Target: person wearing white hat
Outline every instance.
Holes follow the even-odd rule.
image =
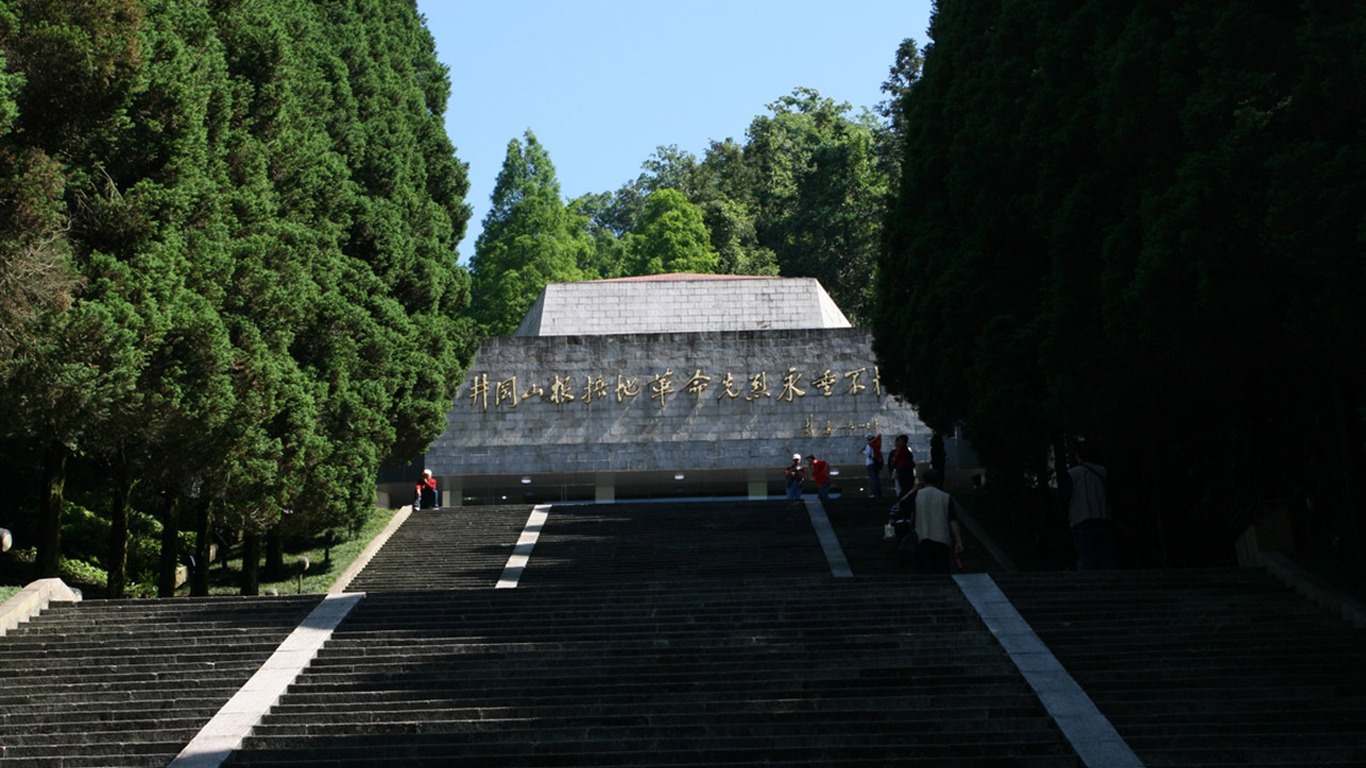
[[[800,500],[805,470],[801,464],[801,454],[794,453],[790,464],[784,469],[784,476],[787,482],[787,492],[786,499],[791,500]]]
[[[437,482],[430,469],[424,469],[422,477],[416,484],[416,496],[413,506],[414,510],[421,509],[439,509],[437,489]]]

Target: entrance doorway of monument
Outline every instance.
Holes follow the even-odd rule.
[[[771,468],[693,469],[689,468],[598,473],[536,472],[471,476],[438,476],[438,482],[443,491],[443,505],[447,507],[498,504],[524,504],[582,502],[612,503],[619,500],[747,498],[751,499],[784,498],[785,484],[781,465]],[[831,464],[832,496],[838,498],[845,493],[866,498],[868,490],[866,472],[860,464]],[[409,482],[392,481],[380,483],[381,505],[398,507],[407,502]],[[805,493],[816,494],[816,487],[808,480]]]

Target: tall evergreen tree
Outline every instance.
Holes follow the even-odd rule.
[[[58,565],[68,456],[109,477],[73,479],[87,489],[113,484],[112,537],[107,558],[113,592],[122,588],[130,503],[164,510],[163,594],[179,558],[176,509],[222,509],[251,531],[276,527],[286,509],[303,531],[355,520],[371,507],[379,463],[405,460],[436,435],[473,343],[473,328],[461,316],[468,299],[468,277],[456,262],[455,246],[468,216],[465,172],[441,126],[450,84],[414,7],[380,0],[204,4],[151,0],[61,0],[0,5],[0,191],[18,204],[0,211],[0,315],[16,321],[0,333],[1,431],[38,436],[31,448],[44,467],[37,520],[40,568],[50,575]],[[209,517],[197,515],[200,552],[207,542]],[[19,284],[14,274],[45,276],[46,283]]]
[[[1328,555],[1363,551],[1363,459],[1359,335],[1349,330],[1361,311],[1345,295],[1362,287],[1360,190],[1363,158],[1358,139],[1363,86],[1349,63],[1366,37],[1363,12],[1319,3],[1273,7],[1244,2],[1170,8],[1034,1],[947,3],[936,10],[923,76],[904,99],[903,177],[889,223],[889,249],[882,263],[875,339],[886,382],[944,425],[961,421],[1000,479],[1041,472],[1046,447],[1061,435],[1085,435],[1109,453],[1118,492],[1145,547],[1134,555],[1152,562],[1205,562],[1264,509],[1282,505],[1295,515],[1306,546]]]
[[[581,280],[579,264],[587,262],[594,246],[588,231],[587,220],[574,212],[563,202],[551,157],[529,129],[523,141],[511,140],[491,198],[491,207],[471,261],[471,313],[489,335],[510,335],[547,283]]]

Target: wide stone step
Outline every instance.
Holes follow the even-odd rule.
[[[252,735],[258,738],[336,736],[367,734],[441,734],[474,733],[497,736],[499,740],[528,740],[536,743],[583,740],[610,731],[614,737],[630,739],[691,737],[706,738],[782,738],[796,733],[819,731],[830,723],[829,717],[778,715],[759,717],[720,712],[707,715],[691,712],[674,714],[624,714],[614,717],[598,716],[569,718],[515,717],[504,719],[397,719],[315,722],[300,730],[280,723],[257,726]],[[1051,720],[1040,712],[1032,717],[965,718],[946,729],[925,730],[915,737],[929,742],[968,735],[999,742],[1030,740],[1032,734],[1052,728]],[[878,740],[892,738],[892,713],[857,712],[858,717],[839,722],[840,739]],[[906,722],[898,717],[894,722],[898,725]]]
[[[42,732],[6,728],[5,754],[20,753],[24,748],[34,746],[42,753],[52,748],[51,734],[59,732],[62,736],[62,748],[69,748],[72,754],[118,754],[122,745],[140,743],[129,738],[128,732],[122,729],[114,730],[100,730],[92,728]],[[188,721],[183,718],[168,718],[163,721],[142,724],[157,735],[155,741],[149,742],[160,746],[146,751],[160,751],[165,745],[186,743],[202,728],[202,723]]]
[[[1102,574],[1013,574],[997,577],[1002,590],[1145,763],[1150,766],[1261,765],[1366,765],[1366,758],[1366,634],[1312,606],[1260,571],[1195,570],[1191,571],[1130,571]]]
[[[103,655],[93,659],[63,655],[57,657],[47,656],[36,658],[30,656],[14,657],[0,655],[0,662],[7,674],[58,675],[77,670],[86,675],[103,673],[114,674],[140,674],[147,675],[167,671],[172,672],[183,669],[233,669],[260,665],[260,651],[219,652],[214,653],[206,649],[202,654],[172,654],[162,657],[165,661],[145,660],[123,663],[110,661]]]
[[[218,707],[198,707],[188,706],[181,709],[167,709],[163,708],[116,710],[103,709],[86,711],[78,717],[74,712],[68,720],[56,721],[49,712],[0,713],[0,729],[7,734],[54,734],[76,732],[93,732],[134,730],[148,730],[164,725],[170,728],[191,727],[197,728],[217,711]]]
[[[780,697],[799,695],[835,698],[856,698],[869,696],[880,689],[892,689],[897,693],[917,693],[924,696],[938,696],[966,690],[976,705],[980,706],[992,697],[1009,695],[1023,690],[1020,684],[999,678],[976,678],[964,681],[934,676],[919,680],[884,680],[845,675],[784,681],[739,679],[718,681],[697,680],[624,682],[586,687],[580,680],[546,681],[534,689],[523,689],[510,693],[496,690],[457,688],[447,681],[436,680],[407,684],[402,687],[405,696],[429,698],[438,695],[458,697],[464,705],[511,706],[524,703],[528,706],[554,705],[577,697],[586,705],[652,698],[662,706],[676,702],[714,701],[723,703],[745,695],[753,695],[760,683],[767,687],[765,694]],[[315,696],[345,694],[369,699],[375,691],[392,690],[365,680],[315,684],[305,678],[291,686],[286,702],[310,702]]]
[[[953,713],[954,717],[975,712],[988,718],[998,711],[1040,710],[1038,699],[1022,682],[966,691],[962,686],[912,689],[857,686],[844,697],[818,697],[767,691],[746,697],[716,696],[704,690],[673,694],[668,706],[690,705],[702,711],[805,711],[856,712],[879,711],[910,712],[915,718],[941,711]],[[618,713],[623,710],[641,712],[641,699],[634,693],[603,691],[588,700],[569,691],[531,697],[519,691],[488,691],[475,701],[463,692],[424,692],[394,689],[376,689],[357,697],[355,690],[318,689],[305,696],[288,695],[271,712],[268,718],[295,713],[315,713],[323,717],[337,715],[383,717],[385,712],[411,710],[431,713],[436,710],[488,713],[537,711],[553,717],[566,711]]]
[[[56,604],[0,641],[0,660],[10,678],[0,693],[0,765],[165,765],[249,678],[321,599],[315,595],[299,599],[243,598],[149,601],[88,601]]]
[[[969,740],[955,740],[951,734],[896,734],[873,742],[854,735],[828,734],[785,734],[777,738],[715,737],[704,734],[659,737],[648,734],[624,738],[572,738],[568,740],[513,741],[503,744],[480,740],[473,743],[462,734],[408,734],[382,744],[376,736],[329,736],[314,738],[248,738],[245,750],[234,753],[228,765],[262,765],[282,758],[306,765],[398,765],[445,757],[448,765],[483,766],[516,764],[525,766],[686,765],[845,765],[847,760],[882,760],[884,765],[910,760],[937,765],[948,759],[984,761],[1049,756],[1055,766],[1077,765],[1075,758],[1050,737],[1035,734],[1010,743],[994,743],[977,747]],[[999,761],[998,765],[1020,764]]]
[[[621,661],[579,656],[489,659],[477,665],[454,662],[436,662],[420,664],[382,663],[371,665],[310,665],[307,681],[325,685],[363,677],[382,678],[392,686],[408,681],[437,685],[460,680],[465,686],[477,687],[484,683],[511,685],[524,681],[529,685],[550,675],[566,680],[665,680],[703,675],[713,678],[738,677],[753,680],[789,677],[798,672],[808,679],[856,675],[869,679],[930,678],[969,675],[981,678],[1010,678],[1018,675],[1015,665],[999,656],[970,656],[966,658],[909,660],[890,658],[880,654],[863,657],[841,657],[829,660],[776,656],[759,663],[747,664],[717,652],[714,664],[706,658],[680,658],[643,652]]]
[[[124,765],[131,761],[146,765],[144,758],[156,758],[168,763],[182,748],[188,739],[181,737],[166,738],[160,733],[143,740],[125,734],[122,738],[90,744],[68,742],[59,745],[43,744],[4,745],[0,765],[8,765],[10,760],[49,759],[51,765],[65,766],[71,758],[96,758],[105,765]]]
[[[879,723],[914,727],[939,721],[977,720],[988,724],[1039,717],[1041,709],[1035,697],[1023,691],[990,697],[947,694],[933,701],[926,695],[877,694],[851,699],[780,698],[765,696],[743,701],[699,702],[687,713],[643,712],[638,703],[622,697],[617,702],[552,704],[545,706],[462,706],[459,700],[409,697],[398,700],[357,702],[353,699],[315,702],[297,701],[272,708],[269,727],[296,730],[288,732],[307,733],[306,728],[322,723],[363,727],[368,723],[413,723],[429,721],[474,723],[482,721],[521,722],[599,721],[636,723],[644,721],[665,723],[720,716],[746,722],[809,722],[821,724],[852,719],[868,724]]]
[[[688,768],[751,768],[755,766],[840,766],[844,768],[882,768],[919,759],[906,747],[899,756],[894,749],[880,748],[859,750],[845,749],[832,756],[829,750],[786,751],[775,761],[764,752],[699,750],[666,752],[652,749],[645,760],[633,752],[602,752],[589,756],[552,754],[488,755],[461,755],[456,763],[449,755],[456,752],[440,744],[431,746],[363,750],[358,748],[323,750],[264,750],[234,754],[227,766],[286,766],[293,768],[340,766],[367,766],[375,768],[444,768],[457,764],[465,768],[506,768],[509,764],[528,768],[570,768],[576,766],[616,766]],[[935,755],[931,764],[940,768],[1069,768],[1083,765],[1079,759],[1053,754],[1008,754],[985,756]]]
[[[178,685],[144,689],[106,687],[96,690],[86,690],[73,686],[65,691],[53,690],[34,692],[26,690],[0,693],[0,706],[24,713],[45,712],[60,716],[64,713],[72,713],[73,719],[80,712],[89,708],[127,705],[140,706],[156,703],[169,710],[201,704],[206,700],[216,700],[220,705],[233,695],[245,679],[236,681],[215,683],[210,680],[190,688]],[[3,734],[0,734],[0,746],[4,746]]]

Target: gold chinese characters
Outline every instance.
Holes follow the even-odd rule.
[[[795,366],[790,366],[782,373],[771,376],[767,370],[742,375],[731,371],[714,375],[696,367],[691,375],[675,373],[673,367],[641,377],[615,373],[615,386],[611,386],[607,376],[591,374],[578,376],[555,373],[521,387],[517,375],[497,379],[486,372],[471,375],[465,396],[474,408],[514,409],[529,401],[547,402],[561,407],[577,403],[586,405],[599,401],[614,400],[619,404],[633,401],[643,395],[661,407],[677,396],[691,396],[699,404],[705,401],[769,400],[791,404],[808,396],[833,397],[837,395],[858,396],[870,390],[875,397],[883,394],[878,367],[863,367],[838,373],[828,368],[816,373],[807,373]]]

